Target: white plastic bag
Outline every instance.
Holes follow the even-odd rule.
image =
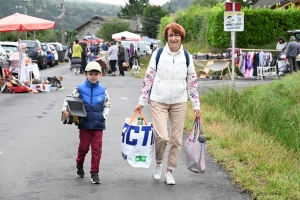
[[[184,149],[185,151],[185,155],[186,159],[187,167],[190,171],[197,173],[204,173],[206,168],[205,164],[206,144],[206,140],[204,136],[203,135],[202,126],[201,128],[200,118],[196,118],[193,125],[192,129],[186,141]]]
[[[140,114],[144,120],[144,125],[137,125],[137,120],[135,120],[137,113],[136,111],[132,118],[126,118],[122,133],[121,141],[122,153],[122,157],[133,167],[148,168],[150,167],[154,151],[154,145],[155,141],[154,134],[152,127],[152,124],[148,124],[144,116]]]

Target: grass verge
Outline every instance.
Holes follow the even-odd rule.
[[[266,133],[249,123],[239,123],[230,117],[220,108],[210,105],[203,100],[201,104],[201,109],[203,113],[203,124],[204,132],[208,140],[208,152],[214,157],[215,161],[222,165],[224,169],[230,173],[234,183],[243,189],[243,191],[252,195],[254,199],[268,200],[271,199],[300,199],[300,163],[294,150],[289,150],[282,144],[272,136]],[[185,127],[189,131],[195,115],[190,104],[189,105]]]
[[[300,158],[299,154],[300,144],[299,126],[300,122],[299,95],[300,73],[294,74],[272,82],[270,84],[248,87],[241,91],[237,92],[228,87],[218,88],[211,88],[212,92],[206,94],[201,97],[201,109],[204,114],[203,117],[204,131],[209,140],[208,152],[214,156],[215,161],[221,164],[231,175],[235,184],[239,185],[244,191],[252,194],[254,199],[300,199]],[[189,105],[185,126],[186,130],[190,129],[194,116],[191,105]]]

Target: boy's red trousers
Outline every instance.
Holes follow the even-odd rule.
[[[99,173],[99,169],[100,161],[102,153],[102,142],[103,130],[96,130],[80,129],[79,132],[79,137],[80,141],[78,149],[78,154],[76,160],[77,164],[84,164],[85,157],[89,150],[90,145],[92,150],[91,155],[91,166],[90,173]]]

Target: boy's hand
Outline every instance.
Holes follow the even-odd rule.
[[[69,117],[69,112],[67,110],[63,110],[62,112],[64,119],[68,119]]]

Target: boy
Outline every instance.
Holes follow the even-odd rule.
[[[89,150],[89,146],[91,145],[92,152],[91,153],[91,166],[90,170],[91,176],[91,182],[94,184],[100,184],[100,180],[98,175],[100,162],[102,151],[102,140],[103,130],[105,130],[105,121],[107,120],[108,114],[110,110],[110,99],[107,91],[104,87],[100,85],[99,79],[102,77],[102,73],[100,65],[96,62],[91,62],[86,66],[84,74],[86,78],[85,83],[78,85],[71,95],[77,97],[81,97],[84,103],[84,106],[87,113],[87,117],[83,118],[83,122],[78,125],[79,133],[79,137],[80,141],[78,149],[78,154],[76,159],[77,167],[77,176],[83,179],[84,175],[83,165],[85,157]],[[65,99],[62,110],[63,116],[66,120],[70,114],[67,110],[67,103]]]

